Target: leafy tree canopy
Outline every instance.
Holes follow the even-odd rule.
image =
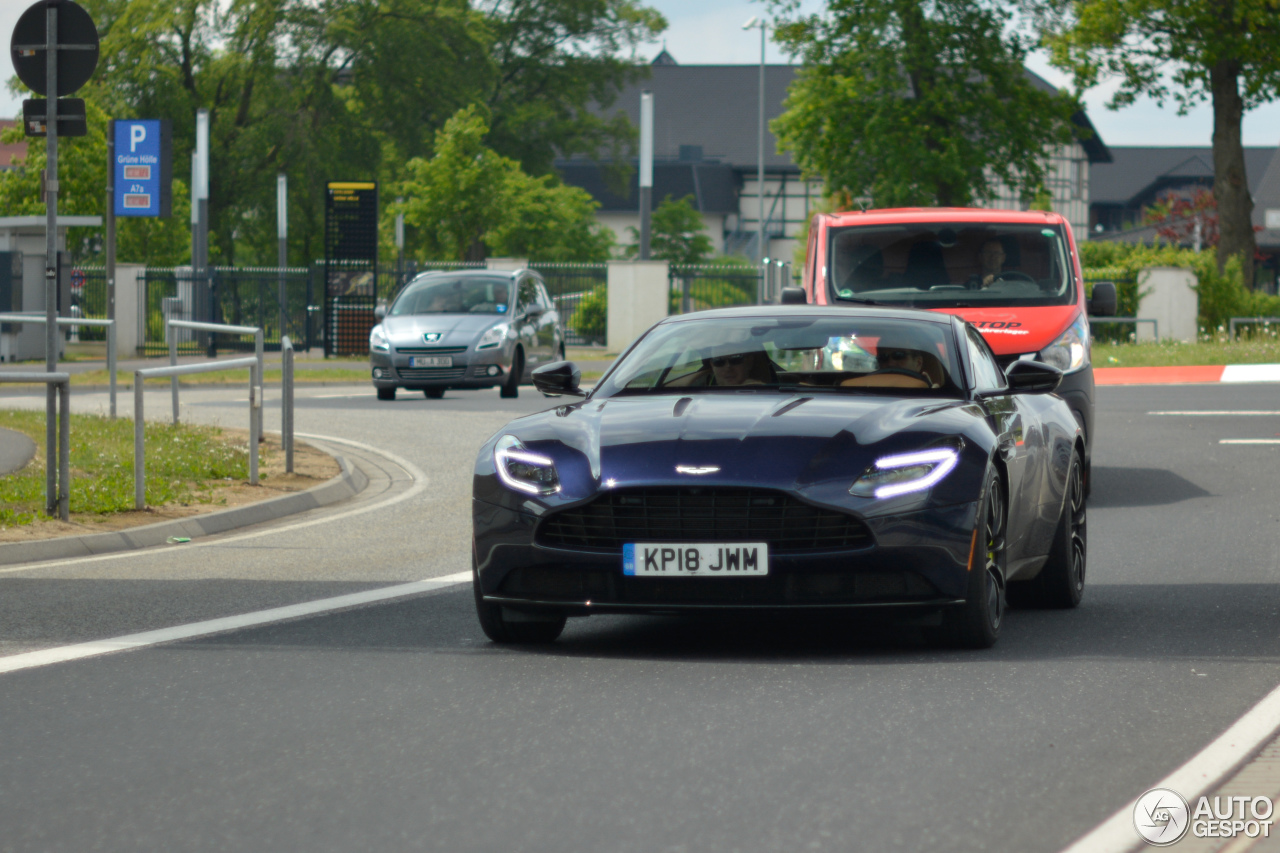
[[[1053,145],[1071,140],[1070,116],[1079,108],[1072,96],[1040,89],[1028,77],[1022,64],[1030,44],[1018,34],[1006,31],[1007,10],[985,0],[830,0],[822,14],[797,15],[795,0],[769,0],[780,17],[776,40],[804,61],[782,113],[771,125],[783,150],[789,150],[806,173],[823,178],[830,193],[871,199],[875,206],[924,205],[967,205],[994,195],[993,177],[1032,199],[1045,182],[1044,153]]]
[[[1249,194],[1240,128],[1244,112],[1280,96],[1280,0],[1031,0],[1054,64],[1073,73],[1078,87],[1088,87],[1107,80],[1120,82],[1109,106],[1120,109],[1145,95],[1162,104],[1172,99],[1182,113],[1208,99],[1213,105],[1214,194],[1219,214],[1218,268],[1223,270],[1229,257],[1239,257],[1245,281],[1252,283],[1256,242],[1251,222],[1252,200]]]
[[[701,214],[693,207],[694,196],[688,195],[679,200],[673,200],[669,194],[652,213],[651,221],[650,254],[654,259],[665,260],[674,264],[703,264],[714,249]],[[639,254],[639,232],[633,226],[629,231],[634,242],[626,247],[626,255],[633,258]]]

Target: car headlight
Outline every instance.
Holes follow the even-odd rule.
[[[389,342],[380,325],[373,327],[370,333],[369,343],[371,351],[384,352],[389,352]]]
[[[910,453],[881,457],[848,489],[852,495],[863,497],[886,498],[928,489],[940,481],[958,465],[959,451],[953,448],[939,448]]]
[[[505,435],[496,443],[494,451],[494,463],[499,479],[512,490],[538,495],[549,495],[560,491],[560,484],[553,460],[531,452],[515,436]]]
[[[484,332],[479,341],[476,349],[481,349],[495,347],[501,344],[509,330],[509,324],[502,323],[492,327]]]
[[[1081,369],[1090,363],[1090,333],[1086,317],[1082,313],[1056,341],[1037,354],[1038,359],[1057,368],[1065,373]]]

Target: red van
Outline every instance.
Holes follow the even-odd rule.
[[[1057,393],[1066,400],[1084,431],[1086,442],[1085,472],[1088,478],[1094,420],[1094,386],[1088,313],[1107,316],[1115,313],[1115,285],[1096,285],[1092,303],[1087,300],[1077,248],[1069,223],[1057,213],[966,208],[906,208],[815,215],[811,222],[804,278],[805,301],[816,304],[871,304],[920,308],[958,315],[978,328],[1004,366],[1018,359],[1038,359],[1061,369],[1066,375]]]

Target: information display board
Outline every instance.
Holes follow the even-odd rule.
[[[377,182],[331,182],[327,184],[325,222],[325,353],[332,355],[364,354],[368,352],[368,336],[375,322],[373,313],[377,298],[378,212]]]
[[[114,173],[113,208],[116,217],[167,217],[171,215],[172,141],[169,120],[117,120],[112,121],[114,152],[112,166]]]

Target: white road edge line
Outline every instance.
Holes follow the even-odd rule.
[[[1206,410],[1204,411],[1149,411],[1148,415],[1161,416],[1280,416],[1280,411],[1245,410],[1241,411],[1216,410]]]
[[[374,504],[319,518],[261,530],[212,538],[200,538],[190,543],[182,545],[183,549],[224,545],[230,543],[301,529],[375,511],[416,496],[428,487],[428,479],[423,471],[403,457],[358,441],[314,434],[294,433],[298,437],[351,446],[382,456],[405,470],[414,480],[413,485],[404,492]],[[140,554],[155,553],[156,549],[168,549],[172,546],[155,546],[151,548],[131,550],[58,561],[35,562],[0,569],[0,574],[44,569],[133,557]]]
[[[449,575],[302,603],[112,638],[18,654],[0,659],[0,674],[198,637],[314,615],[334,610],[430,592],[471,581],[473,572],[465,571]]]
[[[1207,746],[1171,774],[1148,788],[1167,788],[1176,791],[1191,803],[1208,792],[1280,731],[1280,686],[1278,686]],[[1146,847],[1133,825],[1133,810],[1138,800],[1135,796],[1122,808],[1093,830],[1064,849],[1061,853],[1125,853]]]
[[[1227,445],[1280,445],[1280,439],[1221,439],[1218,444]]]

